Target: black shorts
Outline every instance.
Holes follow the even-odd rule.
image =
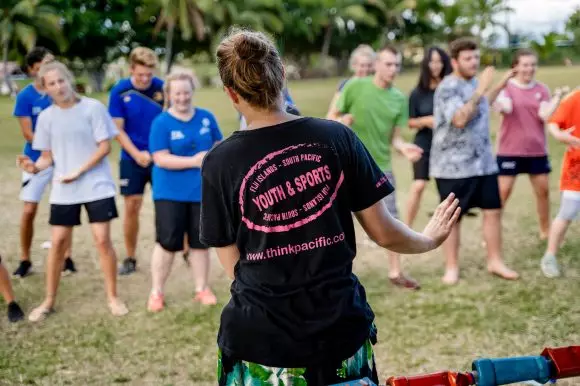
[[[189,246],[193,249],[209,249],[199,241],[200,213],[200,203],[184,202],[165,200],[158,200],[154,201],[155,207],[156,240],[166,251],[175,252],[183,250],[184,244],[184,238],[187,233]]]
[[[548,156],[530,157],[523,157],[501,156],[496,156],[499,169],[499,175],[504,176],[515,176],[519,174],[527,174],[531,175],[548,174],[551,172],[551,165]]]
[[[459,202],[462,211],[462,215],[466,214],[469,209],[474,208],[480,208],[485,210],[498,209],[502,208],[499,190],[498,177],[495,173],[494,175],[481,176],[459,179],[436,179],[436,184],[442,202],[450,193],[454,193]]]
[[[121,159],[119,166],[120,188],[120,192],[122,196],[139,195],[143,195],[147,183],[152,183],[152,166],[144,168],[139,165],[132,159]]]
[[[113,197],[103,199],[86,203],[72,204],[51,204],[50,213],[49,224],[56,226],[64,226],[71,227],[81,225],[81,207],[85,207],[88,215],[89,223],[99,223],[108,222],[118,217],[118,214],[114,197]]]
[[[424,152],[421,158],[417,162],[413,163],[414,180],[424,180],[429,181],[429,172],[430,152]]]

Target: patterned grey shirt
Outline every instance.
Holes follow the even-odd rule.
[[[492,150],[489,129],[489,102],[484,96],[478,105],[478,109],[474,116],[463,129],[453,127],[452,120],[454,115],[472,96],[477,86],[477,79],[465,80],[453,75],[448,75],[441,83],[436,90],[434,98],[434,111],[435,125],[432,146],[430,156],[430,173],[432,177],[446,179],[457,179],[495,174],[499,171]]]

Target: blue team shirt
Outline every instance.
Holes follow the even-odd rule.
[[[209,151],[215,142],[220,141],[223,137],[213,113],[197,107],[191,120],[185,122],[178,119],[167,112],[163,112],[153,121],[149,142],[149,149],[151,154],[161,150],[168,150],[171,154],[179,156],[192,156],[203,151]],[[201,202],[201,168],[196,168],[177,170],[164,169],[154,164],[152,174],[153,183],[152,187],[154,200],[168,200],[184,202]]]
[[[110,93],[109,104],[109,112],[113,118],[120,118],[124,119],[124,130],[137,148],[142,151],[149,149],[149,138],[152,122],[163,110],[164,97],[163,90],[163,82],[161,79],[154,77],[151,86],[145,90],[139,90],[135,88],[129,78],[120,80],[113,88]],[[121,159],[133,159],[129,154],[122,150],[121,155]]]
[[[17,94],[16,101],[13,113],[13,116],[18,117],[28,117],[31,119],[33,132],[35,132],[37,119],[40,112],[49,107],[52,103],[51,98],[47,95],[38,91],[33,84],[29,84]],[[32,161],[36,161],[40,156],[42,152],[33,149],[31,143],[26,142],[23,150],[23,154],[29,157]]]

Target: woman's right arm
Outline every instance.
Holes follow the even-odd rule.
[[[427,252],[438,247],[448,236],[459,217],[461,210],[458,206],[458,201],[452,193],[437,208],[433,216],[422,233],[418,233],[391,215],[383,199],[373,205],[361,211],[354,213],[358,221],[372,240],[382,247],[397,253],[408,254],[418,254]]]

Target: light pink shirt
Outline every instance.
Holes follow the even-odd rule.
[[[497,154],[503,156],[521,156],[526,157],[545,156],[547,152],[545,125],[539,114],[541,104],[550,101],[550,92],[547,86],[537,82],[527,85],[521,85],[511,80],[501,92],[497,101],[502,107],[503,118],[498,139],[498,149]]]

